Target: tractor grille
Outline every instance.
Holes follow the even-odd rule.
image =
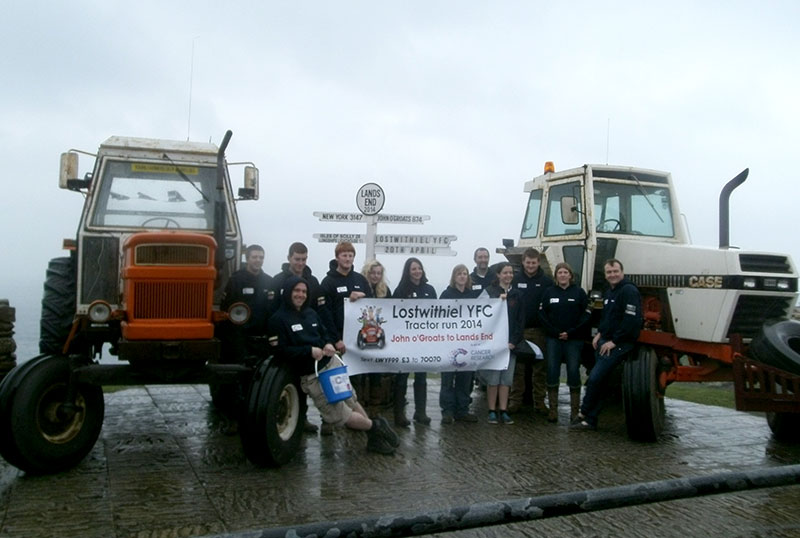
[[[138,282],[134,283],[134,290],[135,302],[133,316],[136,319],[206,319],[208,315],[206,309],[208,302],[208,285],[204,282]]]
[[[792,272],[787,257],[778,255],[748,254],[740,254],[739,258],[741,270],[745,272],[772,273],[789,274]]]
[[[770,318],[785,318],[786,314],[793,302],[794,297],[743,295],[739,297],[727,335],[739,334],[744,338],[753,338],[760,330],[764,321]]]
[[[201,245],[159,244],[145,244],[135,247],[135,265],[188,265],[201,266],[208,265],[209,261],[209,250],[207,246]]]

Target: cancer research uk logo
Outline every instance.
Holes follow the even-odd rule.
[[[368,347],[376,347],[380,349],[384,348],[386,341],[386,336],[385,332],[381,326],[386,320],[381,317],[381,308],[376,308],[372,305],[361,309],[361,316],[357,319],[362,325],[357,336],[357,346],[362,350]]]
[[[461,348],[457,348],[450,352],[450,361],[451,365],[457,368],[462,368],[467,365],[467,361],[459,361],[459,355],[468,355],[468,350]]]

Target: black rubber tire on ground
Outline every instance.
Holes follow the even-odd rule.
[[[631,439],[639,441],[650,442],[656,441],[663,430],[665,413],[664,400],[664,393],[659,389],[658,376],[658,357],[652,348],[640,345],[623,365],[622,381],[623,403],[625,412],[627,433]]]
[[[67,257],[53,258],[48,265],[44,287],[40,325],[40,339],[39,343],[40,353],[47,353],[60,354],[69,335],[76,309],[76,280],[75,271],[71,258]]]
[[[768,412],[766,415],[767,422],[775,438],[781,441],[796,441],[800,440],[800,414],[794,413],[778,413]]]
[[[297,376],[293,375],[289,367],[273,358],[269,358],[258,364],[245,398],[246,408],[239,429],[243,450],[247,458],[257,466],[280,466],[290,461],[298,451],[303,431],[303,403],[301,399],[302,394]]]
[[[763,363],[800,376],[800,322],[792,320],[769,320],[763,324],[761,330],[751,342],[749,349],[749,355],[756,360]]]
[[[70,373],[69,360],[66,356],[47,356],[28,369],[17,378],[17,387],[12,398],[11,429],[19,455],[19,461],[15,465],[26,472],[34,474],[55,473],[69,469],[81,461],[92,449],[101,431],[104,415],[104,402],[102,388],[98,386],[82,384],[77,387],[75,402],[78,411],[67,416],[61,415]]]
[[[9,371],[0,383],[0,455],[9,463],[16,467],[20,467],[21,456],[15,442],[12,430],[11,421],[13,414],[13,399],[19,384],[19,379],[25,376],[25,372],[47,357],[46,355],[41,355],[21,364]]]

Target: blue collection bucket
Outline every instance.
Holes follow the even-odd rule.
[[[336,356],[342,364],[336,367],[328,369],[322,372],[317,371],[318,361],[315,361],[315,372],[328,402],[332,404],[350,398],[353,394],[346,366],[340,357]]]

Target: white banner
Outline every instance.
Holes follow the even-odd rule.
[[[347,351],[344,357],[350,374],[377,372],[447,371],[489,369],[506,370],[509,361],[507,308],[503,300],[486,298],[459,300],[411,299],[376,299],[366,298],[353,302],[345,301],[344,341]]]

